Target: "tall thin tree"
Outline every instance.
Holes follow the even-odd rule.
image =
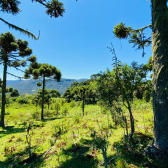
[[[26,64],[26,60],[21,60],[25,57],[28,57],[29,57],[32,52],[32,48],[28,48],[28,42],[26,41],[22,41],[21,39],[17,39],[16,41],[15,37],[9,32],[5,32],[7,33],[2,33],[0,36],[0,64],[3,64],[4,68],[3,72],[3,76],[2,93],[2,100],[1,115],[1,119],[0,126],[4,126],[4,122],[5,106],[5,101],[6,85],[6,81],[7,73],[16,77],[19,77],[11,73],[7,72],[7,68],[8,66],[16,68],[18,70],[19,70],[18,67],[24,67]]]
[[[42,78],[42,88],[43,92],[42,97],[42,105],[41,116],[41,120],[44,119],[43,113],[44,109],[44,93],[46,92],[44,92],[46,84],[47,81],[51,79],[55,79],[59,82],[60,82],[61,76],[61,71],[54,66],[48,65],[50,64],[45,64],[45,63],[43,64],[36,62],[36,56],[32,57],[32,58],[34,61],[30,64],[29,68],[25,70],[25,74],[24,77],[26,78],[30,78],[31,74],[32,75],[34,79],[38,79],[39,77]],[[40,85],[40,83],[37,84]]]

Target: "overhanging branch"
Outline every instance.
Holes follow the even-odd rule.
[[[47,7],[47,5],[46,4],[41,1],[43,0],[36,0],[36,2],[38,2],[43,5]]]
[[[34,40],[38,40],[40,35],[40,31],[39,30],[39,35],[36,39],[35,35],[28,31],[19,27],[12,24],[8,22],[1,18],[0,19],[2,21],[10,27],[8,28],[14,28],[12,29],[18,30],[23,33],[27,35],[28,37],[32,37]]]
[[[23,77],[17,76],[11,73],[7,72],[7,74],[8,74],[15,77],[19,78],[20,80],[25,78]]]
[[[131,32],[137,32],[142,31],[147,28],[149,27],[152,28],[152,24],[150,24],[146,26],[138,29],[132,29]]]

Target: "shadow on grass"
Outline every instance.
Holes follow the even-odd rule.
[[[97,168],[98,166],[98,161],[96,157],[90,154],[89,155],[89,150],[92,143],[92,141],[91,140],[81,139],[80,144],[73,144],[69,149],[63,150],[63,154],[71,157],[71,159],[67,159],[67,161],[62,163],[61,164],[61,168],[69,168],[67,167],[76,168]]]
[[[51,118],[47,117],[49,118],[46,117],[46,118],[40,121],[44,122],[51,121],[59,119],[64,119],[66,117],[57,117]],[[70,118],[72,117],[68,117],[66,118]]]
[[[44,122],[51,121],[58,119],[63,119],[61,118],[53,117],[55,118],[46,118],[40,121]]]
[[[16,128],[13,126],[5,126],[7,127],[2,127],[3,129],[4,130],[0,131],[0,138],[4,137],[5,136],[10,134],[21,133],[25,131],[25,128]]]
[[[91,146],[92,142],[91,140],[81,139],[80,143],[74,144],[69,148],[63,151],[61,155],[66,155],[68,159],[64,162],[60,162],[60,168],[97,168],[98,166],[98,162],[97,158],[93,155],[89,153],[89,150]],[[23,151],[12,156],[13,155],[9,154],[7,156],[8,159],[3,162],[0,162],[0,168],[3,167],[14,167],[18,168],[22,167],[26,168],[31,167],[42,167],[44,163],[45,158],[49,158],[47,157],[42,157],[42,154],[34,154],[29,160],[28,155],[28,150],[24,151]],[[69,156],[70,158],[69,160],[68,158]]]
[[[42,156],[41,158],[41,154],[36,154],[32,153],[32,157],[30,159],[28,156],[28,149],[24,149],[26,150],[13,154],[10,153],[10,152],[6,154],[7,159],[6,160],[2,162],[0,160],[0,168],[6,168],[11,167],[20,168],[25,167],[23,168],[34,167],[32,166],[36,164],[36,163],[40,163],[41,166],[43,162]]]
[[[124,161],[129,164],[132,164],[138,167],[143,166],[141,167],[156,168],[161,168],[161,166],[157,166],[156,160],[154,161],[145,156],[145,150],[152,142],[153,138],[147,135],[140,133],[136,132],[138,133],[135,133],[132,141],[131,142],[127,142],[124,138],[120,141],[115,143],[114,146],[117,150],[120,155],[119,159]],[[122,155],[122,159],[121,157]]]

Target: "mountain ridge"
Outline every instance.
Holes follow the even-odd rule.
[[[30,79],[28,80],[7,80],[7,87],[13,87],[13,88],[18,90],[19,92],[19,94],[25,93],[27,94],[31,94],[35,93],[41,88],[43,88],[38,86],[37,87],[37,82],[42,82],[42,79],[32,80],[34,79]],[[55,81],[57,80],[52,79],[47,82],[46,83],[46,89],[54,89],[59,91],[61,95],[63,94],[67,87],[68,87],[72,84],[70,83],[77,82],[82,82],[88,79],[73,79],[61,78],[61,81],[59,82]]]

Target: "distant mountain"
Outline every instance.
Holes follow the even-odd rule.
[[[7,87],[13,87],[13,88],[18,90],[20,94],[24,93],[28,94],[32,94],[37,92],[40,88],[43,88],[37,86],[37,82],[42,82],[41,78],[36,80],[7,80]],[[46,83],[46,89],[54,89],[59,91],[61,95],[63,94],[67,87],[68,87],[72,84],[70,83],[77,82],[82,82],[88,79],[78,79],[80,80],[72,79],[68,79],[62,78],[60,82],[58,82],[55,80],[51,80],[47,82]]]

